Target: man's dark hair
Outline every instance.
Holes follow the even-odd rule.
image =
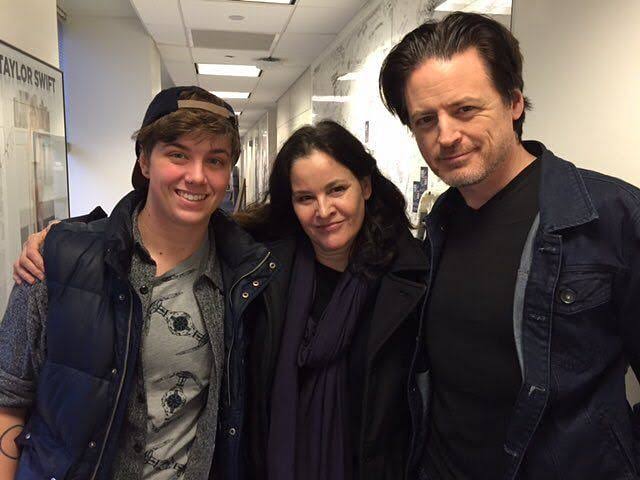
[[[405,99],[405,90],[408,77],[427,60],[435,58],[448,60],[456,54],[461,53],[470,48],[475,48],[486,67],[488,74],[505,105],[511,105],[516,89],[523,93],[524,84],[522,76],[523,61],[518,41],[508,29],[493,19],[475,13],[454,12],[438,22],[428,22],[418,27],[406,35],[389,53],[383,63],[379,79],[379,85],[382,101],[390,112],[398,117],[404,125],[411,126]],[[513,121],[513,127],[520,142],[525,115],[524,110],[519,119]],[[525,97],[525,110],[532,108],[529,100]]]

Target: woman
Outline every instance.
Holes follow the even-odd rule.
[[[247,421],[251,477],[278,480],[400,479],[405,477],[410,446],[411,424],[408,395],[408,378],[418,331],[419,307],[424,296],[427,260],[417,240],[410,233],[403,194],[378,171],[375,160],[355,137],[335,122],[325,121],[296,130],[277,155],[269,181],[268,200],[237,216],[236,220],[270,249],[282,272],[267,286],[259,300],[253,302],[243,321],[249,335],[247,358]]]
[[[403,478],[410,437],[410,417],[407,396],[407,379],[418,328],[417,310],[424,292],[427,260],[418,242],[411,236],[402,193],[378,171],[375,160],[355,137],[337,123],[325,121],[297,130],[282,147],[275,160],[269,182],[268,202],[257,206],[237,218],[238,222],[267,244],[286,272],[271,282],[247,325],[254,326],[249,355],[249,430],[252,442],[250,450],[256,478],[291,479]]]

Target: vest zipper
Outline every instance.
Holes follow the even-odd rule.
[[[133,310],[133,297],[129,289],[129,299],[130,303],[125,354],[124,361],[124,365],[119,384],[114,405],[108,424],[106,433],[95,468],[89,480],[95,480],[99,468],[103,457],[106,446],[113,423],[126,376],[128,361],[131,337]]]
[[[245,278],[251,275],[261,268],[270,256],[270,251],[259,264],[253,269],[239,278],[231,287],[228,294],[231,309],[233,309],[233,289]],[[232,350],[235,342],[235,330],[233,324],[232,326],[233,332],[231,342],[228,353],[227,360],[227,381],[228,405],[231,405],[230,365],[231,357]]]

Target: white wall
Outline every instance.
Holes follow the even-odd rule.
[[[108,213],[120,198],[131,189],[130,176],[135,159],[134,144],[130,137],[140,126],[145,110],[153,96],[160,90],[161,78],[160,58],[154,43],[142,27],[137,18],[70,16],[64,26],[65,78],[67,128],[71,216],[87,213],[96,205],[101,205]]]
[[[557,154],[581,166],[614,175],[640,187],[640,119],[638,112],[640,101],[640,2],[625,0],[611,0],[605,3],[595,0],[515,0],[513,10],[513,32],[520,42],[525,62],[524,67],[525,93],[533,100],[534,110],[528,113],[524,127],[524,138],[540,139]],[[640,401],[640,388],[630,373],[627,377],[628,396],[632,403]]]
[[[307,69],[277,102],[277,111],[276,120],[277,134],[277,148],[279,149],[282,145],[295,130],[304,125],[312,123],[312,82],[311,69]]]
[[[275,145],[276,139],[275,135],[276,113],[276,107],[269,109],[242,138],[242,154],[239,163],[240,179],[245,181],[246,205],[262,199],[267,189],[269,172],[276,153]]]
[[[0,39],[56,67],[59,67],[56,0],[0,0]]]
[[[638,112],[640,99],[640,1],[612,0],[604,3],[598,0],[516,0],[514,4],[513,29],[515,35],[520,41],[525,61],[524,65],[525,93],[533,100],[534,110],[528,114],[524,127],[524,138],[540,139],[557,154],[581,166],[613,175],[640,186],[640,119]]]

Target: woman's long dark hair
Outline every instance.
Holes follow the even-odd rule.
[[[370,175],[372,194],[365,204],[365,214],[363,224],[352,249],[350,261],[352,268],[369,276],[377,276],[388,267],[397,254],[399,236],[405,235],[411,224],[406,214],[406,201],[399,189],[379,171],[376,161],[357,138],[336,122],[325,120],[314,126],[305,126],[294,132],[281,148],[275,159],[269,179],[269,188],[264,200],[251,206],[246,211],[236,215],[237,221],[260,239],[267,240],[303,231],[293,209],[290,173],[293,162],[316,151],[325,153],[347,168],[360,180]]]

